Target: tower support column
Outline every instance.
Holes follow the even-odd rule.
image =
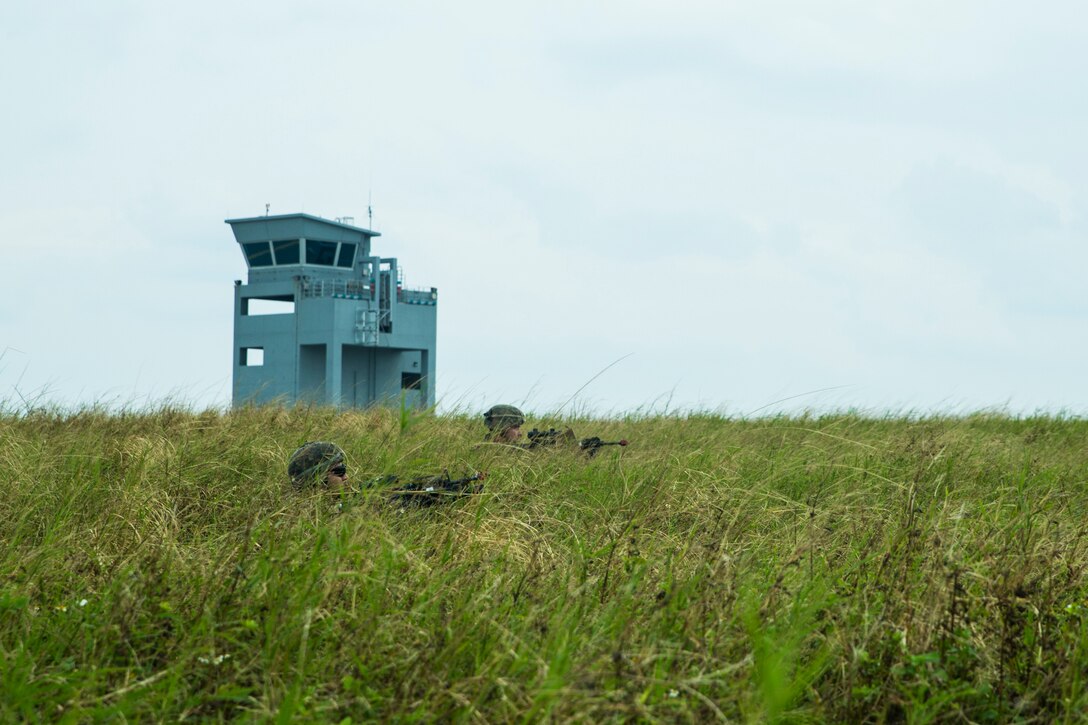
[[[420,406],[424,408],[435,406],[435,354],[433,350],[425,349],[420,350],[420,368],[422,375],[420,385]]]
[[[334,335],[328,346],[326,361],[325,380],[326,404],[340,408],[342,396],[343,345],[343,343]]]

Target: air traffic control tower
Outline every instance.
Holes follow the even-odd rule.
[[[248,266],[248,283],[235,282],[234,327],[233,405],[313,403],[346,408],[392,403],[424,407],[434,405],[437,290],[404,290],[396,258],[372,256],[371,241],[380,233],[354,226],[350,217],[334,221],[300,213],[228,220]]]

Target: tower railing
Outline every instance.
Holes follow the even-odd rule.
[[[408,289],[398,288],[397,293],[398,302],[416,305],[436,305],[437,301],[437,293],[434,289],[428,290]]]
[[[309,279],[303,281],[301,285],[301,293],[303,297],[328,297],[349,299],[370,300],[374,299],[374,293],[369,283],[361,280],[333,280]]]
[[[346,299],[367,300],[375,300],[375,292],[370,283],[364,280],[334,280],[308,279],[301,282],[301,297],[316,298],[326,297]],[[433,289],[426,290],[418,289],[405,289],[398,286],[396,292],[397,302],[414,305],[437,305],[437,292]]]

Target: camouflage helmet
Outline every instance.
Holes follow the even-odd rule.
[[[288,474],[295,485],[301,488],[323,479],[329,470],[335,466],[344,463],[345,455],[342,449],[334,443],[318,441],[305,443],[294,451],[289,461],[288,468]]]
[[[498,430],[500,431],[519,426],[525,423],[525,418],[521,410],[511,405],[500,404],[492,407],[484,413],[484,421],[487,427],[491,430]]]

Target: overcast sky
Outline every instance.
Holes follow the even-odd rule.
[[[146,404],[168,398],[198,406],[230,404],[233,281],[247,272],[225,218],[296,212],[366,221],[371,197],[376,254],[399,257],[409,287],[440,288],[437,393],[442,407],[477,410],[498,401],[551,411],[578,393],[572,406],[604,413],[698,408],[740,415],[781,410],[1088,412],[1088,82],[1088,6],[1082,2],[643,2],[241,2],[9,1],[0,5],[0,265],[0,404]]]

